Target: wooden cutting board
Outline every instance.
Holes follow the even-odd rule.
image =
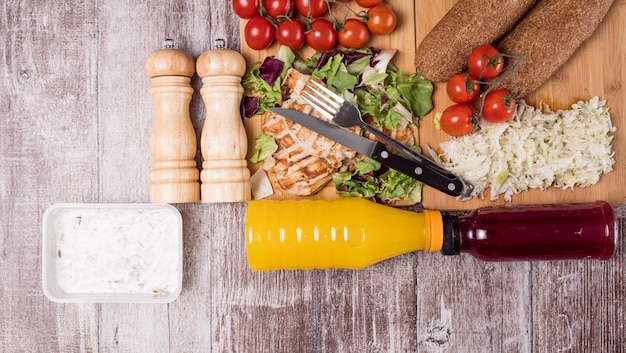
[[[579,100],[587,100],[596,95],[607,102],[614,124],[617,128],[613,142],[616,161],[613,172],[602,176],[600,182],[594,186],[564,190],[552,188],[544,191],[534,190],[513,195],[512,204],[531,204],[604,200],[616,205],[626,203],[626,116],[626,42],[626,0],[616,0],[606,18],[596,31],[555,75],[534,93],[526,97],[527,104],[536,105],[542,101],[550,105],[552,110],[567,109]],[[413,64],[415,49],[426,35],[454,4],[456,0],[443,0],[439,1],[417,0],[413,2],[398,0],[385,1],[398,14],[398,27],[392,34],[385,36],[373,36],[369,44],[375,47],[399,49],[393,63],[406,72],[416,72]],[[450,139],[446,134],[436,129],[433,123],[434,114],[452,104],[445,92],[445,83],[436,84],[433,98],[434,110],[419,121],[419,140],[421,146],[437,147],[439,142]],[[425,208],[444,210],[466,210],[488,205],[505,204],[505,200],[490,201],[487,193],[485,199],[460,201],[425,185],[423,192],[423,204]],[[263,60],[266,56],[274,54],[278,47],[277,43],[263,51],[254,51],[247,46],[242,35],[241,52],[249,64]],[[260,119],[245,119],[245,125],[248,132],[249,150],[252,154],[256,137],[261,132]],[[337,198],[332,185],[311,198]],[[297,54],[306,59],[312,54],[311,49],[303,49]],[[295,198],[284,194],[276,194],[270,199],[291,199]],[[253,173],[260,165],[249,165]],[[246,22],[242,20],[241,33]]]

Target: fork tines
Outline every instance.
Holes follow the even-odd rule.
[[[301,92],[301,95],[304,100],[327,119],[331,121],[337,113],[344,101],[344,99],[327,88],[322,84],[313,79],[310,79]]]

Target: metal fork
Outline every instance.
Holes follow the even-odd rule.
[[[376,136],[386,144],[392,147],[407,157],[417,162],[421,162],[425,158],[407,146],[390,137],[381,131],[368,124],[364,121],[358,108],[354,105],[333,92],[320,83],[311,79],[304,88],[301,93],[302,98],[315,109],[324,117],[340,126],[345,128],[359,126]]]
[[[310,79],[301,92],[302,98],[325,118],[344,128],[349,127],[359,126],[370,132],[384,142],[395,149],[414,162],[419,163],[422,167],[431,171],[448,180],[459,180],[463,186],[463,195],[467,196],[471,193],[473,186],[462,180],[457,176],[398,141],[392,138],[381,131],[368,124],[364,121],[358,108],[353,104],[345,100],[340,96],[333,92],[317,81]]]

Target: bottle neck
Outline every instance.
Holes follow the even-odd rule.
[[[446,214],[442,214],[443,230],[443,243],[441,251],[442,255],[459,255],[461,247],[461,238],[459,221],[459,217],[457,216]]]

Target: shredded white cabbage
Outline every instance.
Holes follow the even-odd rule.
[[[442,165],[474,185],[474,189],[471,197],[484,197],[484,191],[490,188],[490,200],[497,200],[503,193],[505,201],[510,201],[513,195],[532,188],[544,189],[551,186],[564,189],[589,186],[598,182],[602,173],[611,172],[615,161],[611,145],[612,134],[616,129],[612,124],[608,108],[604,107],[606,102],[595,97],[586,102],[581,101],[572,105],[572,109],[552,112],[548,106],[542,109],[529,106],[523,101],[519,102],[516,114],[508,123],[492,123],[481,121],[480,128],[477,132],[440,143],[441,154],[436,157]]]

